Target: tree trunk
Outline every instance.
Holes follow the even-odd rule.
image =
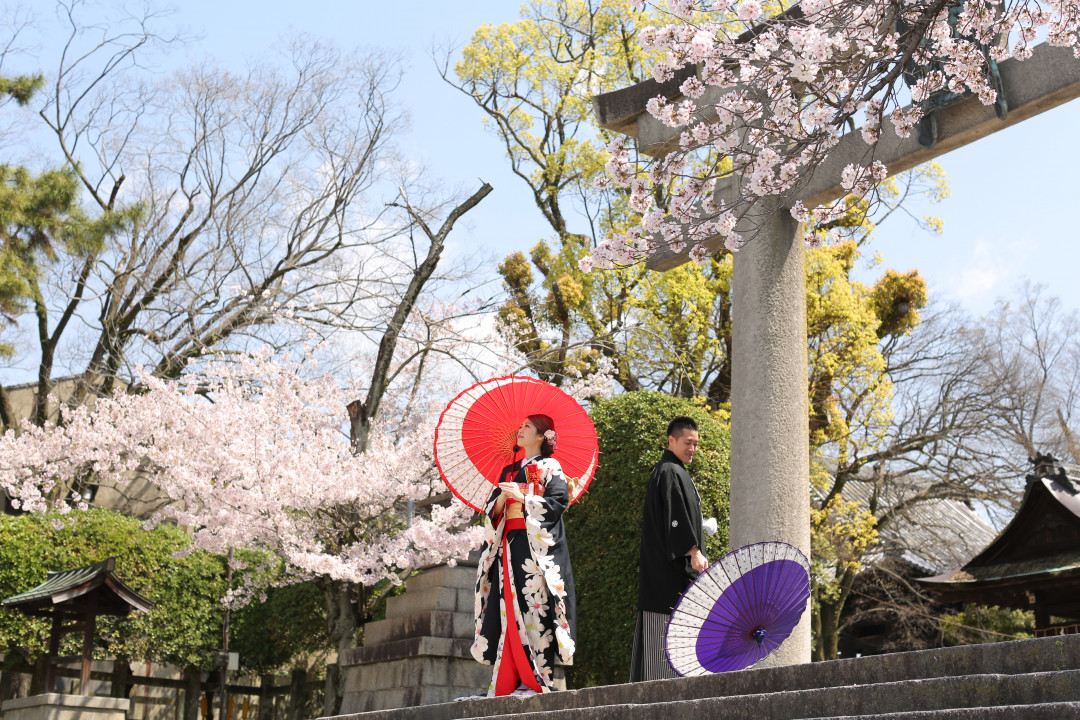
[[[364,611],[363,603],[354,602],[355,584],[338,581],[327,581],[323,587],[327,610],[328,632],[330,640],[337,651],[338,663],[333,672],[337,674],[332,680],[330,667],[328,668],[326,696],[324,700],[324,714],[330,716],[338,714],[342,702],[343,684],[339,682],[341,662],[347,650],[356,647],[357,637]],[[331,694],[331,684],[333,684],[333,694]]]
[[[5,655],[4,663],[0,667],[0,701],[5,701],[18,697],[21,683],[21,673],[14,669],[16,659],[10,652]]]
[[[339,656],[339,663],[329,663],[326,669],[326,678],[324,691],[323,714],[326,717],[332,717],[340,714],[340,710],[342,703],[342,688],[340,680],[340,663],[341,659]]]
[[[274,706],[275,698],[273,691],[275,684],[275,678],[273,674],[262,674],[260,682],[259,707],[256,720],[273,720],[274,716]]]
[[[438,265],[445,246],[445,241],[458,219],[474,207],[493,190],[491,185],[485,183],[474,194],[461,203],[450,212],[438,232],[433,232],[420,214],[409,205],[407,198],[403,198],[404,208],[429,239],[430,243],[427,256],[415,269],[407,287],[388,321],[377,351],[373,372],[367,395],[364,400],[355,400],[348,405],[350,420],[350,435],[354,450],[358,454],[364,452],[368,445],[371,431],[389,383],[389,374],[400,333],[422,290]]]
[[[835,596],[831,598],[824,598],[822,593],[818,593],[817,611],[816,616],[813,620],[816,633],[812,661],[838,659],[839,627],[843,610],[856,574],[854,570],[848,568],[841,575],[837,582],[838,586]]]
[[[841,611],[843,606],[843,599],[832,601],[821,601],[818,606],[819,622],[819,632],[817,645],[820,649],[820,660],[833,660],[838,658],[838,631]]]
[[[110,684],[110,697],[117,698],[130,698],[132,688],[131,679],[133,674],[131,666],[127,657],[123,656],[117,656],[113,662],[113,669],[112,678]]]
[[[822,640],[821,615],[817,601],[812,601],[811,617],[812,639],[812,647],[811,662],[819,662],[825,660],[822,646]]]
[[[183,716],[184,720],[200,720],[201,709],[200,704],[202,692],[202,671],[198,668],[189,666],[184,671],[184,677],[186,684],[184,691],[184,699]]]
[[[32,414],[32,420],[35,425],[42,426],[50,419],[49,396],[51,389],[51,380],[56,344],[54,339],[50,338],[48,331],[48,316],[46,306],[40,300],[35,303],[35,307],[39,328],[39,342],[41,354],[38,370],[37,395]]]
[[[49,664],[47,655],[42,655],[35,659],[33,673],[31,679],[29,694],[32,696],[46,693],[46,688],[48,669]]]
[[[356,635],[360,626],[361,610],[353,600],[354,587],[352,583],[337,581],[328,581],[325,588],[329,636],[338,653],[339,659],[345,651],[356,646]]]
[[[305,668],[293,668],[291,675],[288,710],[286,716],[288,720],[304,720],[304,709],[306,705],[307,697],[307,672]]]
[[[18,418],[16,416],[11,401],[10,396],[6,388],[0,385],[0,433],[9,429],[13,431],[16,436],[20,434],[21,430]]]

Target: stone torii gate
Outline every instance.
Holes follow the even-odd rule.
[[[808,409],[805,285],[803,232],[784,206],[777,201],[755,214],[753,240],[734,255],[732,314],[733,329],[730,530],[732,547],[768,540],[786,541],[810,555]],[[1009,112],[1004,120],[973,96],[935,111],[938,129],[936,146],[919,146],[915,131],[907,138],[897,137],[889,120],[884,120],[875,158],[886,164],[890,174],[902,172],[1080,96],[1080,63],[1069,49],[1039,45],[1027,61],[1005,60],[998,65]],[[640,153],[660,157],[676,147],[681,128],[668,128],[645,111],[647,101],[659,95],[676,98],[685,73],[663,84],[651,80],[594,98],[594,114],[600,126],[635,138]],[[857,132],[848,132],[791,202],[801,200],[808,209],[846,195],[840,184],[841,170],[849,163],[863,163],[868,147]],[[812,654],[808,612],[787,641],[761,665],[808,663]],[[687,254],[662,250],[647,260],[648,269],[666,271],[688,261]],[[732,181],[718,184],[717,196],[731,198],[738,186]],[[716,236],[703,243],[714,251],[722,240]],[[749,233],[745,225],[737,230]]]

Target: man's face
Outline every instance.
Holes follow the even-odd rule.
[[[691,463],[698,446],[699,438],[698,430],[684,429],[680,431],[676,431],[676,436],[668,436],[668,449],[676,455],[685,466]]]

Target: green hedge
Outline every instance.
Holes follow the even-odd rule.
[[[706,551],[711,562],[728,549],[729,429],[705,408],[687,400],[652,391],[640,391],[623,394],[595,403],[590,413],[598,432],[601,455],[598,472],[585,496],[567,511],[565,520],[577,594],[578,638],[573,667],[568,669],[568,683],[574,687],[627,682],[637,602],[639,542],[645,492],[650,471],[666,447],[666,425],[674,415],[689,415],[698,422],[702,442],[690,470],[702,496],[704,517],[717,516],[720,531],[706,542]]]

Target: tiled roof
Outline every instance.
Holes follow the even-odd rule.
[[[876,552],[869,553],[871,561],[875,555],[898,554],[904,561],[929,574],[936,574],[961,566],[977,554],[995,538],[998,532],[962,501],[950,499],[930,499],[916,503],[880,530],[880,544]],[[916,482],[903,485],[897,484],[878,494],[878,512],[886,510],[914,494],[919,486]],[[850,481],[844,485],[842,496],[868,508],[874,486],[867,482]]]
[[[0,604],[9,609],[28,611],[48,608],[52,606],[77,604],[77,599],[101,588],[109,603],[96,603],[110,614],[117,610],[128,610],[147,611],[154,605],[122,582],[113,572],[115,557],[89,566],[59,572],[50,571],[45,582],[23,593],[1,600]]]

